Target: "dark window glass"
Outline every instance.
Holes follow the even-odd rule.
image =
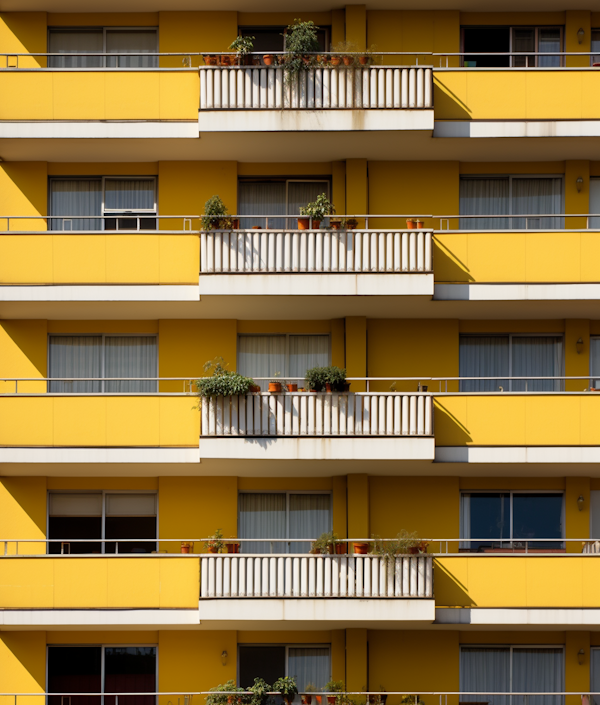
[[[464,65],[480,67],[510,67],[510,59],[509,55],[501,56],[485,56],[479,53],[510,53],[510,29],[506,27],[463,27],[464,45]]]
[[[562,512],[563,498],[562,494],[543,494],[526,493],[513,495],[513,539],[555,538],[559,539],[563,537],[562,522]],[[529,544],[528,549],[558,549],[562,547],[562,542],[536,542]],[[514,546],[525,546],[525,542],[515,541]]]
[[[470,548],[475,551],[485,547],[492,548],[500,548],[504,545],[502,539],[510,539],[510,495],[498,493],[493,494],[482,493],[471,495],[464,500],[470,504],[470,537],[484,540],[470,543]]]
[[[105,520],[105,539],[152,539],[156,538],[156,517],[112,517],[108,516]],[[119,542],[118,553],[149,553],[156,550],[156,544],[145,542]],[[106,553],[116,553],[116,543],[107,542],[105,548]]]
[[[279,678],[285,675],[285,646],[239,646],[239,683],[240,687],[245,688],[252,685],[256,677],[263,678],[268,684],[272,684]]]
[[[48,692],[57,694],[48,698],[49,705],[68,705],[69,700],[61,702],[60,694],[79,693],[101,693],[101,647],[60,647],[50,646],[48,650]],[[70,705],[100,705],[100,696],[73,696],[70,701]]]
[[[156,692],[156,647],[128,647],[105,647],[105,693],[144,692]],[[155,697],[151,696],[136,695],[134,696],[119,696],[119,705],[154,705]],[[115,705],[115,697],[105,697],[103,705]]]
[[[243,36],[253,36],[254,52],[279,52],[284,51],[285,45],[284,34],[287,26],[280,26],[258,27],[248,27],[240,28],[239,32]],[[329,51],[329,27],[321,28],[317,31],[318,47],[320,51]]]
[[[51,517],[49,519],[49,538],[64,541],[66,545],[62,547],[58,542],[49,544],[49,553],[53,554],[68,553],[75,554],[102,553],[101,544],[93,542],[71,542],[72,539],[101,539],[102,517]]]

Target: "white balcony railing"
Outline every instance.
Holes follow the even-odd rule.
[[[395,393],[319,393],[297,392],[278,394],[262,392],[230,397],[202,398],[202,436],[316,437],[323,436],[431,436],[433,432],[432,425],[432,396],[424,393],[407,394]]]
[[[345,231],[337,230],[280,231],[267,229],[240,231],[210,231],[201,233],[201,273],[274,273],[308,272],[321,273],[336,272],[391,273],[432,272],[432,232],[422,230],[404,231]]]
[[[287,83],[283,68],[261,67],[231,67],[207,66],[200,68],[200,110],[255,110],[306,109],[310,110],[331,109],[432,109],[432,69],[428,67],[369,67],[361,68],[333,67],[313,68],[299,73],[291,82]]]
[[[394,563],[377,556],[357,555],[255,555],[234,554],[226,555],[202,556],[201,575],[201,598],[277,597],[302,598],[356,597],[361,598],[433,598],[433,558],[426,555],[408,555],[396,558]]]

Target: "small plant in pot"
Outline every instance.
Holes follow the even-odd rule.
[[[335,548],[338,538],[337,534],[333,532],[325,532],[317,539],[312,544],[310,553],[323,555],[332,554],[335,552]]]
[[[312,220],[312,229],[318,229],[322,221],[328,216],[336,214],[335,208],[328,198],[326,194],[323,193],[318,196],[316,200],[299,209],[300,215],[305,217],[298,218],[298,230],[308,230],[311,226],[311,218]]]
[[[274,374],[274,379],[269,381],[269,393],[280,393],[282,390],[282,382],[277,379],[281,373],[276,371]]]
[[[248,705],[269,705],[273,698],[268,694],[272,691],[272,686],[267,683],[263,678],[256,677],[253,685],[248,687],[246,690],[252,694],[248,702]]]
[[[230,680],[225,683],[210,689],[210,694],[206,696],[205,700],[207,705],[226,705],[233,702],[235,697],[230,694],[240,691],[234,680]]]
[[[288,85],[292,83],[299,73],[307,69],[316,62],[315,53],[319,50],[318,33],[319,27],[311,21],[302,21],[296,18],[293,23],[286,28],[284,35],[286,52],[283,58],[283,64],[285,72],[285,80]]]
[[[305,688],[304,694],[302,692],[301,699],[302,705],[312,705],[312,693],[316,693],[317,689],[313,683],[308,683]]]
[[[323,367],[315,367],[306,371],[305,376],[305,381],[307,389],[312,392],[320,392],[325,391],[327,379],[327,368]]]
[[[214,195],[205,202],[204,210],[204,214],[201,218],[202,230],[217,230],[230,228],[232,223],[229,212],[222,200],[218,195]]]
[[[338,42],[335,46],[332,47],[332,51],[339,55],[345,67],[351,67],[355,65],[356,61],[355,57],[359,47],[353,42],[347,40]]]
[[[349,384],[346,383],[346,370],[335,366],[330,366],[326,368],[326,392],[341,392],[349,390]]]
[[[207,549],[209,553],[214,553],[212,554],[220,553],[225,546],[225,542],[223,540],[223,533],[222,529],[217,529],[213,535],[208,537],[208,539],[204,544]]]
[[[237,52],[236,63],[239,65],[244,65],[247,63],[247,59],[254,47],[253,42],[256,38],[253,36],[243,36],[239,35],[229,46],[229,50]]]
[[[339,681],[331,680],[323,687],[323,692],[328,693],[341,693],[345,690],[345,686],[344,681]],[[336,701],[339,696],[335,695],[327,695],[327,700],[330,705],[335,705]]]
[[[200,397],[225,397],[241,395],[246,395],[255,384],[253,380],[226,369],[226,366],[222,357],[218,357],[213,360],[207,361],[204,365],[204,372],[212,372],[211,376],[202,378],[194,382],[197,392]]]
[[[287,705],[291,705],[295,697],[298,693],[298,690],[295,677],[286,676],[278,679],[273,685],[273,692],[279,692]]]

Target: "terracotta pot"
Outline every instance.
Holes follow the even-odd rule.
[[[321,705],[322,700],[322,696],[320,695],[315,695],[315,700],[316,698],[317,705]]]
[[[311,705],[312,701],[312,696],[308,694],[304,695],[301,695],[301,697],[302,705]]]
[[[269,382],[269,392],[272,393],[280,393],[282,388],[282,386],[280,382]]]
[[[232,59],[234,58],[228,55],[221,55],[220,58],[220,64],[224,66],[228,66],[232,64]]]
[[[413,555],[419,554],[420,550],[418,546],[412,546],[414,547],[409,547],[409,553]]]
[[[361,65],[368,65],[369,61],[369,57],[365,56],[362,56],[358,58]]]
[[[417,219],[416,224],[418,229],[420,229],[424,228],[424,221],[420,219]]]
[[[207,55],[203,57],[205,64],[208,65],[212,66],[217,65],[217,59],[216,55]]]
[[[181,545],[181,553],[184,554],[189,554],[191,551],[192,546],[193,548],[193,544],[182,542]]]
[[[341,223],[338,221],[330,221],[331,226],[333,230],[340,230],[341,227]]]
[[[274,56],[266,54],[268,55],[264,55],[263,58],[264,64],[268,66],[272,65]]]
[[[325,385],[327,394],[328,393],[332,393],[332,384],[330,383],[326,383]]]
[[[211,545],[209,545],[207,551],[208,549],[208,553],[215,554],[219,553],[218,552],[218,550],[217,546]]]
[[[254,225],[256,226],[252,226],[252,229],[262,229],[260,225]]]
[[[337,697],[338,696],[332,696],[328,695],[327,698],[328,704],[331,705],[335,705]]]
[[[358,220],[354,218],[351,218],[346,220],[346,226],[348,230],[352,230],[358,227]]]
[[[413,219],[406,219],[407,229],[416,229],[416,221]]]
[[[328,548],[328,552],[330,555],[334,555],[335,553],[335,545],[331,544],[329,544],[327,548]]]
[[[239,554],[240,544],[236,542],[232,543],[227,543],[227,553],[232,554]]]
[[[239,219],[237,218],[233,218],[231,222],[232,224],[231,226],[233,230],[238,230],[239,228]]]
[[[353,65],[354,63],[354,58],[351,56],[344,56],[343,59],[344,65],[349,66]]]
[[[249,393],[258,393],[261,391],[261,387],[257,385],[250,385],[249,389]]]
[[[337,66],[340,65],[341,61],[341,57],[337,56],[332,56],[331,59],[331,63],[333,66]]]
[[[288,384],[287,387],[287,391],[290,392],[297,392],[298,390],[298,385],[296,384]]]
[[[306,217],[299,217],[298,220],[298,229],[301,230],[308,230],[309,228],[310,219]]]
[[[354,545],[354,553],[360,555],[364,555],[368,554],[369,544],[365,542],[354,542],[353,547]]]
[[[347,544],[343,543],[336,543],[335,546],[335,553],[338,555],[345,555],[347,550]]]

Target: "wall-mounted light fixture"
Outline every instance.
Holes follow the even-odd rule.
[[[576,181],[576,187],[578,192],[581,192],[583,187],[583,179],[582,177],[578,177]]]
[[[578,652],[577,656],[578,660],[578,663],[580,666],[584,664],[585,657],[585,653],[584,649],[580,649]]]
[[[223,666],[225,666],[227,662],[228,654],[229,653],[225,650],[223,650],[221,654],[221,661]]]
[[[583,43],[583,38],[584,40],[585,33],[584,29],[580,27],[578,31],[577,32],[578,43],[581,44]]]
[[[579,511],[583,511],[585,501],[583,495],[580,495],[577,500],[578,509]]]
[[[584,344],[582,338],[580,337],[576,342],[576,351],[578,355],[582,353],[584,348]]]

